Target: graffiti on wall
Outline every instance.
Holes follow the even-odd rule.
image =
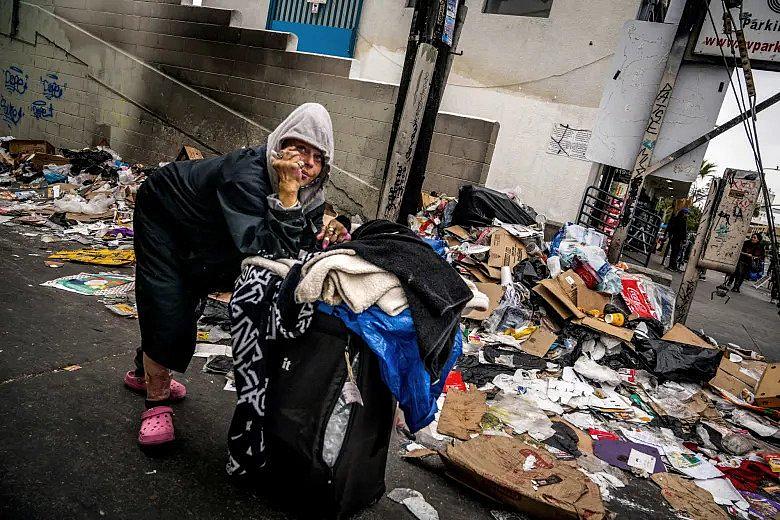
[[[22,69],[16,66],[10,66],[8,69],[4,69],[4,90],[10,94],[17,94],[22,95],[28,90],[28,75],[24,73]]]
[[[43,89],[43,94],[46,100],[61,99],[67,86],[67,83],[60,84],[60,79],[56,74],[50,73],[45,76],[41,76],[40,79]]]
[[[54,114],[54,109],[53,105],[45,100],[37,100],[32,102],[30,107],[31,111],[33,117],[38,120],[47,119],[51,119]]]
[[[0,94],[0,111],[2,114],[2,120],[10,127],[16,127],[24,116],[22,107],[13,104],[10,100],[6,99],[4,95]]]
[[[760,183],[756,172],[728,169],[724,176],[725,187],[718,207],[714,216],[714,221],[707,242],[702,261],[706,263],[708,268],[721,270],[732,273],[739,259],[742,244],[747,237],[751,221],[758,197]]]

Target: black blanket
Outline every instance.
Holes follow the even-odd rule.
[[[460,315],[466,304],[474,295],[456,271],[425,242],[407,227],[384,220],[376,220],[364,224],[353,233],[352,241],[333,247],[353,250],[365,260],[397,276],[406,294],[417,334],[421,357],[429,374],[436,380],[450,354],[455,334],[459,333]]]

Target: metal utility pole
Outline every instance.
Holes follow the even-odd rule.
[[[634,212],[648,169],[651,165],[655,146],[670,102],[672,93],[697,16],[697,0],[687,0],[669,55],[656,98],[653,103],[646,128],[634,166],[631,172],[627,194],[621,212],[621,217],[612,237],[608,252],[608,260],[612,263],[619,261],[623,246],[628,236],[628,229],[633,217]]]
[[[456,47],[466,10],[464,0],[417,0],[413,17],[391,135],[383,184],[377,217],[395,221],[403,221],[408,213],[414,213],[418,210],[434,125],[452,61],[452,49]]]
[[[699,267],[699,261],[702,255],[710,229],[713,213],[718,206],[718,202],[722,193],[722,187],[723,179],[712,179],[707,200],[701,216],[694,244],[680,285],[676,297],[674,323],[685,324],[694,296],[700,276],[705,269]]]

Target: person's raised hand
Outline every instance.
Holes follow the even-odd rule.
[[[334,219],[329,222],[328,224],[324,225],[317,237],[317,241],[322,240],[322,248],[325,249],[332,244],[336,244],[351,240],[351,236],[348,229],[340,222]]]
[[[276,170],[279,182],[278,195],[280,200],[285,207],[293,207],[298,201],[298,193],[301,187],[303,162],[299,153],[294,146],[289,146],[277,154],[276,157],[272,157],[272,166]]]

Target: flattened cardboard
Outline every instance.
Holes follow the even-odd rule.
[[[606,514],[598,486],[571,464],[559,461],[545,450],[537,448],[517,438],[481,435],[473,439],[447,447],[446,453],[439,453],[447,468],[449,476],[509,506],[534,518],[578,519],[602,520]],[[533,455],[537,461],[533,469],[524,472],[525,459]],[[553,482],[548,485],[535,489],[532,481],[543,481]]]
[[[661,494],[674,510],[694,520],[726,520],[730,518],[726,512],[714,502],[713,496],[707,491],[697,486],[694,482],[679,475],[668,473],[656,473],[651,476],[652,480],[661,487]]]
[[[713,349],[714,347],[705,341],[681,323],[676,323],[667,333],[663,335],[661,339],[668,341],[672,341],[694,346]]]
[[[446,228],[445,231],[464,241],[469,240],[469,235],[464,228],[463,229],[460,225],[457,225]]]
[[[546,301],[553,310],[555,312],[564,320],[573,316],[573,313],[544,285],[541,283],[531,289]]]
[[[478,268],[474,266],[464,266],[468,271],[472,275],[481,283],[489,283],[492,279],[485,274]]]
[[[39,152],[29,156],[27,160],[33,167],[37,171],[42,171],[45,166],[52,164],[59,166],[66,165],[71,163],[70,159],[63,156],[44,153]]]
[[[487,311],[479,311],[475,310],[464,316],[466,318],[478,320],[483,320],[488,318],[497,307],[504,293],[504,287],[494,283],[475,283],[478,290],[488,296],[489,302],[489,306]]]
[[[486,399],[486,394],[471,386],[468,391],[464,392],[452,387],[447,393],[437,426],[437,433],[463,440],[471,439],[471,434],[481,432],[480,424],[482,417],[487,410]]]
[[[632,330],[621,327],[617,327],[595,318],[588,316],[582,318],[573,320],[573,322],[622,340],[629,343],[632,340],[634,332]]]
[[[527,256],[525,248],[521,242],[507,231],[503,229],[497,229],[491,236],[490,250],[488,264],[491,267],[499,268],[503,266],[508,266],[512,268]]]
[[[551,332],[544,327],[540,327],[531,334],[525,342],[521,344],[519,348],[526,353],[539,357],[544,357],[552,345],[558,339],[557,335]]]

